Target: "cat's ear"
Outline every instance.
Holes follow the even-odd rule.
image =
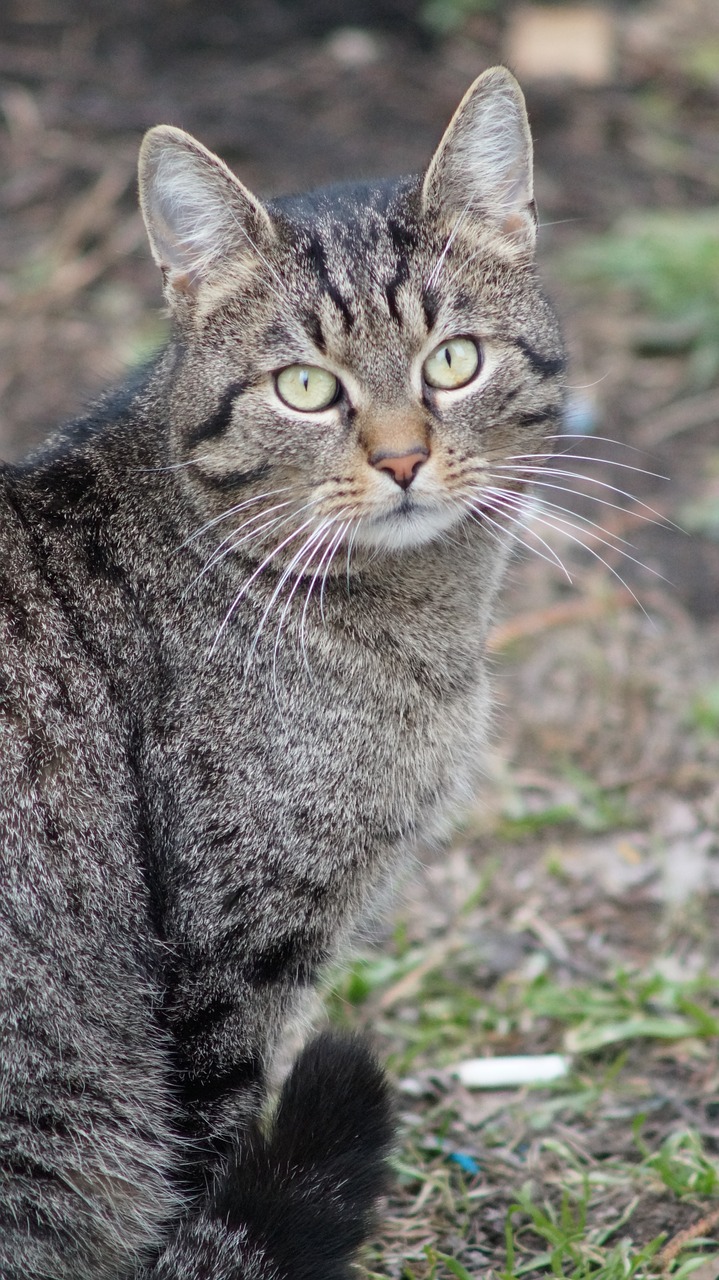
[[[262,258],[274,235],[272,223],[264,207],[240,182],[221,160],[190,135],[177,128],[162,125],[152,128],[144,137],[139,156],[139,182],[140,202],[153,256],[161,269],[170,293],[193,293],[224,259],[243,255],[255,260]]]
[[[430,164],[421,190],[424,212],[456,215],[475,212],[494,223],[508,241],[524,249],[533,248],[536,232],[536,213],[533,196],[532,143],[523,94],[516,80],[505,67],[494,67],[484,72],[469,88],[453,117]]]

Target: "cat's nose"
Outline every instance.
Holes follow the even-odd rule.
[[[429,450],[422,447],[417,447],[413,450],[399,454],[381,450],[376,451],[369,459],[370,465],[379,470],[387,471],[398,485],[405,490],[411,485],[419,469],[429,456]]]

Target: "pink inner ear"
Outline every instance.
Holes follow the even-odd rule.
[[[503,233],[508,236],[518,236],[526,234],[528,227],[528,219],[526,215],[518,212],[513,212],[505,217],[502,222],[501,227]]]

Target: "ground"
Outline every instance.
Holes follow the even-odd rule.
[[[526,81],[536,149],[543,276],[564,318],[571,355],[569,431],[537,492],[546,500],[514,566],[492,641],[498,709],[484,787],[450,851],[431,856],[413,876],[391,923],[327,989],[332,1017],[370,1030],[399,1083],[402,1120],[396,1187],[364,1265],[396,1280],[559,1275],[599,1278],[663,1274],[713,1280],[719,1271],[719,937],[719,789],[719,224],[719,15],[714,0],[649,0],[610,11],[610,63],[593,85],[565,76]],[[163,340],[159,289],[135,206],[134,163],[142,129],[163,120],[188,128],[221,153],[256,191],[270,193],[349,176],[406,171],[425,163],[463,90],[480,70],[505,56],[529,10],[491,0],[288,4],[134,0],[123,7],[95,0],[9,0],[0,16],[0,206],[0,455],[13,459]],[[563,1053],[569,1073],[548,1087],[469,1090],[454,1069],[475,1056]]]

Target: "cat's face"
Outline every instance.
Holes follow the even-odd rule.
[[[482,76],[465,98],[424,178],[344,188],[260,205],[217,160],[186,135],[164,127],[151,132],[144,146],[140,188],[153,249],[163,269],[181,340],[173,390],[173,416],[179,425],[178,452],[209,513],[233,511],[238,545],[288,539],[288,554],[302,543],[307,564],[348,544],[394,553],[429,542],[464,522],[517,518],[512,496],[526,484],[520,461],[539,447],[561,410],[562,349],[553,315],[538,290],[532,263],[534,233],[530,144],[521,94],[509,74],[500,69]]]

